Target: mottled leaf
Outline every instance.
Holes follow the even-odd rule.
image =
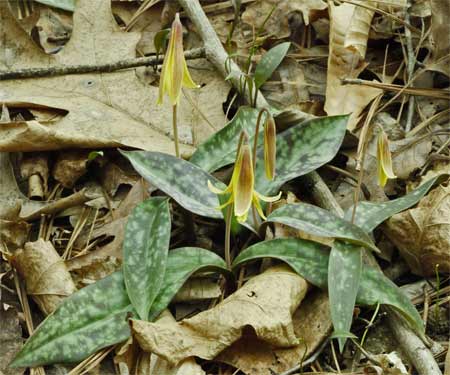
[[[286,239],[277,239],[258,243],[246,249],[237,256],[233,263],[233,269],[246,262],[253,260],[265,258],[273,258],[278,259],[286,263],[290,266],[300,275],[313,284],[323,289],[327,289],[328,267],[329,252],[325,247],[313,242],[300,239],[290,238]],[[367,265],[363,265],[358,292],[356,299],[357,304],[368,306],[375,306],[378,304],[385,304],[390,305],[397,309],[416,330],[423,332],[424,330],[421,318],[414,306],[410,301],[396,285],[379,271]]]
[[[254,259],[267,258],[274,258],[279,259],[291,266],[296,272],[316,286],[326,289],[327,285],[327,268],[329,252],[325,246],[310,241],[293,238],[284,238],[260,242],[242,251],[234,260],[232,267],[234,269],[243,263]]]
[[[417,203],[431,188],[439,177],[435,177],[430,179],[408,194],[402,197],[386,202],[371,202],[365,201],[359,203],[356,209],[355,224],[367,232],[370,232],[380,224],[393,215],[410,207]],[[353,206],[345,212],[345,218],[350,221],[353,211]]]
[[[79,362],[95,351],[110,345],[126,340],[130,334],[129,326],[126,320],[127,314],[133,310],[125,290],[122,272],[117,272],[95,283],[80,290],[63,301],[54,313],[50,315],[44,320],[24,346],[12,363],[13,367],[35,366],[52,363],[64,363]]]
[[[149,182],[170,196],[184,208],[198,215],[214,218],[222,218],[223,216],[220,210],[217,209],[219,202],[217,195],[210,191],[207,186],[208,179],[215,186],[221,189],[225,188],[224,184],[194,164],[167,154],[157,152],[137,151],[120,151],[126,157],[127,157],[137,172]]]
[[[54,313],[47,317],[28,340],[13,362],[11,366],[16,367],[36,366],[57,363],[71,363],[81,361],[99,349],[124,341],[131,335],[126,317],[136,315],[127,294],[123,277],[122,271],[119,271],[97,282],[78,291],[63,301]],[[223,260],[215,254],[205,249],[193,248],[182,248],[169,252],[167,261],[166,274],[160,293],[156,298],[151,310],[150,314],[154,319],[159,312],[166,308],[175,294],[189,276],[200,270],[217,271],[223,272],[227,276],[226,266]]]
[[[142,202],[134,208],[127,221],[123,245],[123,271],[125,283],[129,298],[133,306],[142,320],[147,320],[151,305],[158,294],[163,283],[165,272],[170,239],[171,225],[168,198],[155,197]]]
[[[345,240],[349,242],[367,247],[375,251],[379,251],[373,243],[368,234],[358,227],[326,210],[310,204],[304,203],[299,203],[295,204],[287,204],[277,209],[270,214],[267,219],[268,221],[281,223],[303,231],[313,235],[324,237],[335,238]]]
[[[398,310],[398,311],[415,330],[422,333],[424,332],[424,326],[421,317],[407,296],[402,292],[400,288],[383,274],[375,268],[365,265],[361,276],[361,281],[357,297],[357,303],[362,305],[375,306],[378,304],[383,304],[390,305]]]
[[[270,181],[266,178],[263,160],[263,148],[259,149],[255,175],[255,185],[258,192],[268,195],[277,193],[282,185],[288,181],[308,173],[322,166],[334,158],[340,147],[344,137],[348,120],[348,116],[333,116],[327,117],[319,118],[303,122],[279,134],[277,137],[276,150],[277,148],[275,178]]]
[[[331,316],[334,328],[334,334],[338,339],[340,351],[342,351],[346,341],[346,337],[351,337],[350,330],[352,322],[354,307],[359,287],[362,268],[362,248],[342,241],[335,240],[331,249],[328,267],[328,291],[329,295]]]
[[[272,48],[266,53],[262,57],[260,61],[256,67],[254,75],[254,80],[257,90],[271,77],[273,73],[282,61],[289,50],[290,44],[289,42],[284,42]]]
[[[248,133],[250,145],[252,144],[259,110],[248,107],[240,107],[234,118],[220,130],[214,134],[199,146],[190,159],[190,162],[198,166],[208,172],[212,172],[226,165],[234,163],[236,156],[236,151],[240,134],[244,130]],[[260,130],[262,131],[262,126]]]
[[[75,0],[35,0],[36,2],[50,6],[56,8],[72,12],[75,10]]]
[[[161,289],[151,308],[148,320],[152,320],[158,316],[161,311],[165,309],[175,295],[187,279],[194,273],[200,271],[217,271],[228,275],[226,264],[224,260],[213,252],[199,248],[191,247],[184,247],[170,251],[170,262],[168,264],[164,278],[164,288]]]

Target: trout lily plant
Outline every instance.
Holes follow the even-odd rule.
[[[204,271],[221,273],[231,286],[243,264],[267,258],[274,258],[289,265],[293,270],[317,287],[328,290],[334,334],[342,351],[347,337],[352,337],[351,324],[355,304],[372,307],[384,304],[392,306],[421,336],[424,332],[422,320],[415,308],[397,286],[377,270],[362,263],[362,251],[378,251],[370,233],[380,224],[391,216],[416,204],[438,181],[438,177],[429,180],[404,197],[381,203],[362,202],[357,205],[354,220],[350,220],[353,207],[342,218],[308,203],[284,204],[272,211],[270,204],[280,198],[283,185],[330,162],[338,153],[346,133],[348,116],[330,116],[297,123],[277,134],[275,122],[269,109],[258,110],[248,107],[239,108],[234,118],[223,128],[199,146],[188,162],[180,158],[176,133],[176,107],[179,101],[181,86],[196,87],[189,74],[183,54],[181,22],[176,14],[161,74],[159,102],[167,93],[174,109],[174,131],[177,156],[147,151],[121,151],[139,174],[167,196],[153,197],[137,205],[128,218],[124,236],[122,269],[78,291],[63,301],[57,309],[42,322],[12,362],[13,367],[38,366],[56,363],[71,363],[83,360],[99,350],[130,339],[129,317],[153,321],[169,304],[188,278],[195,273]],[[171,233],[170,199],[195,215],[225,222],[224,260],[214,252],[196,247],[183,247],[169,250]],[[311,241],[295,238],[278,238],[260,241],[247,248],[238,247],[247,241],[234,241],[236,259],[231,259],[231,231],[233,217],[238,222],[233,228],[236,237],[248,236],[243,227],[258,229],[258,218],[273,223],[280,223],[313,235]],[[283,58],[289,46],[283,43],[268,52],[258,65],[254,74],[256,87],[260,87],[271,75]],[[381,133],[378,140],[378,155],[380,183],[394,177],[386,134]],[[211,173],[228,166],[234,168],[228,185],[214,177]],[[318,237],[328,238],[329,247],[314,241]],[[269,203],[265,211],[260,201]],[[253,214],[252,224],[248,215],[251,209]],[[224,196],[225,203],[218,200]]]

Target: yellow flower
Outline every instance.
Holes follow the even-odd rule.
[[[393,171],[391,155],[389,147],[389,143],[388,138],[385,132],[381,129],[378,135],[377,144],[377,162],[378,178],[380,186],[384,187],[389,179],[397,178]]]
[[[173,106],[178,104],[182,86],[190,88],[199,88],[193,81],[188,70],[185,58],[184,57],[183,44],[182,25],[179,18],[179,14],[177,13],[173,22],[171,30],[171,34],[166,54],[164,60],[161,73],[159,91],[158,104],[162,104],[164,94],[167,93]]]
[[[273,202],[279,199],[281,195],[281,191],[277,196],[271,197],[263,196],[254,190],[254,174],[251,149],[246,140],[239,149],[237,157],[230,183],[225,190],[218,189],[208,180],[208,184],[209,189],[216,194],[231,194],[229,200],[224,204],[217,208],[221,209],[231,204],[234,204],[234,214],[239,222],[244,222],[247,220],[248,212],[252,203],[253,203],[259,214],[264,219],[266,219],[259,200],[262,200],[266,202]]]
[[[266,176],[269,180],[273,180],[275,172],[276,160],[276,128],[274,120],[272,116],[268,113],[264,128],[264,160]]]

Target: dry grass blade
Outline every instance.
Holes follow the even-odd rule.
[[[411,95],[429,97],[439,99],[450,100],[450,90],[443,89],[427,88],[413,88],[396,84],[388,84],[379,82],[369,81],[361,79],[355,79],[345,78],[341,80],[343,85],[360,85],[384,90],[393,92],[402,93],[407,95]]]

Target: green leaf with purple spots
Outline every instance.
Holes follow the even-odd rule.
[[[232,266],[234,271],[241,265],[249,261],[266,258],[272,258],[280,260],[288,264],[295,271],[311,283],[323,289],[327,288],[329,252],[323,245],[302,239],[289,238],[285,239],[277,239],[258,243],[242,251],[235,259]],[[363,265],[358,292],[356,298],[356,304],[367,306],[375,306],[379,304],[391,305],[400,313],[413,328],[420,332],[424,331],[423,323],[420,316],[412,303],[402,291],[390,280],[379,271],[367,265]]]
[[[332,160],[338,152],[344,138],[347,126],[348,116],[330,116],[306,121],[294,126],[278,135],[276,141],[276,165],[275,178],[270,181],[266,178],[263,160],[264,160],[262,147],[258,150],[257,162],[255,174],[255,182],[256,190],[262,194],[271,195],[276,194],[284,183],[315,170]]]
[[[127,295],[122,270],[78,291],[63,301],[56,310],[44,320],[14,359],[12,367],[31,367],[56,363],[72,363],[81,361],[96,351],[111,345],[127,340],[130,334],[127,316],[136,314]],[[226,265],[222,258],[208,250],[197,248],[181,248],[169,252],[163,284],[161,289],[152,306],[150,313],[153,319],[166,308],[183,283],[194,273],[199,271],[222,272],[226,277],[230,277],[230,273],[226,269]]]
[[[425,182],[417,188],[408,194],[393,200],[385,202],[369,202],[365,201],[359,203],[356,209],[355,224],[367,232],[370,232],[387,219],[397,213],[407,209],[415,204],[427,193],[440,177],[439,175]],[[353,207],[350,207],[345,214],[345,218],[350,221],[353,211]]]
[[[131,163],[136,171],[144,178],[154,186],[161,190],[171,197],[184,208],[198,215],[219,219],[223,217],[222,212],[216,208],[220,205],[217,195],[210,191],[207,186],[208,179],[212,184],[220,189],[225,189],[225,185],[214,177],[197,166],[191,163],[167,154],[157,152],[139,151],[120,151]]]
[[[255,69],[254,78],[255,85],[257,90],[271,77],[273,73],[280,64],[286,55],[288,51],[290,46],[290,42],[285,42],[279,44],[271,49],[266,53],[262,57]]]
[[[170,251],[170,262],[167,267],[164,278],[164,288],[161,289],[151,308],[149,316],[149,320],[153,320],[164,310],[181,287],[185,282],[193,273],[201,271],[203,272],[207,271],[220,272],[229,278],[234,276],[227,270],[225,261],[213,252],[204,249],[193,247],[186,247],[175,249]]]
[[[134,208],[127,221],[123,245],[123,271],[126,289],[130,300],[141,320],[147,320],[152,305],[161,288],[164,278],[169,247],[171,226],[168,198],[154,197],[141,203]]]
[[[334,335],[338,338],[339,348],[342,353],[347,337],[351,337],[350,329],[352,324],[353,312],[359,288],[362,269],[362,247],[336,240],[331,249],[328,266],[328,291],[329,295],[331,316],[334,328]]]
[[[198,166],[204,170],[210,173],[224,166],[235,163],[235,160],[239,137],[242,131],[246,131],[249,136],[249,141],[252,145],[259,110],[248,107],[240,107],[233,119],[199,146],[190,159],[190,162]],[[260,134],[262,133],[263,127],[260,127]]]
[[[310,204],[304,203],[298,203],[296,204],[287,204],[273,211],[267,218],[268,221],[281,223],[303,231],[313,235],[330,238],[334,238],[344,240],[354,244],[364,246],[375,251],[379,251],[372,241],[368,234],[358,227],[326,210]]]

